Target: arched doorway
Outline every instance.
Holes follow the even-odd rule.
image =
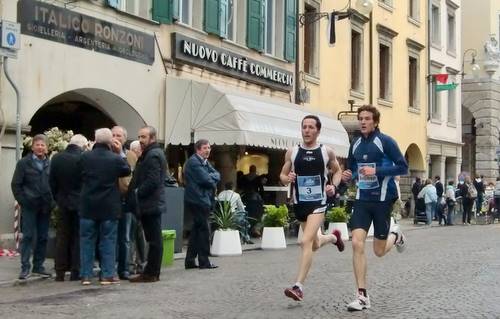
[[[462,163],[461,172],[467,172],[471,176],[475,176],[476,170],[476,121],[473,115],[467,107],[462,106],[462,140],[463,144],[462,149]]]
[[[48,101],[36,111],[29,123],[31,127],[31,135],[43,132],[55,126],[64,130],[72,130],[75,134],[78,133],[85,135],[88,139],[93,139],[95,129],[103,127],[111,127],[115,125],[120,125],[126,128],[129,132],[129,139],[134,139],[139,128],[145,125],[144,121],[134,108],[124,100],[110,92],[99,89],[91,88],[85,88],[66,92],[55,97]]]
[[[425,171],[425,164],[424,159],[422,153],[420,149],[417,144],[412,143],[408,147],[405,152],[405,159],[406,159],[409,166],[410,175],[413,176],[421,176]]]

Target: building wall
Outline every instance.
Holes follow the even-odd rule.
[[[426,20],[427,14],[425,1],[419,1],[420,22],[410,22],[407,15],[407,1],[393,1],[393,6],[389,7],[374,1],[374,8],[371,18],[372,22],[367,21],[367,17],[360,17],[363,34],[363,54],[362,63],[363,75],[361,80],[363,88],[360,92],[351,91],[351,33],[351,22],[347,19],[336,22],[336,35],[337,41],[334,47],[329,46],[327,39],[327,20],[323,19],[319,21],[320,57],[319,68],[320,72],[319,77],[304,76],[304,83],[311,91],[310,105],[317,105],[321,111],[336,117],[339,111],[349,110],[348,100],[354,99],[356,106],[369,103],[378,107],[382,114],[380,126],[381,130],[395,138],[402,152],[409,151],[411,170],[421,171],[425,170],[424,158],[426,153],[426,124],[427,104],[426,75],[427,55],[425,49],[421,50],[419,54],[418,87],[419,109],[409,109],[408,86],[408,47],[407,40],[409,39],[425,47],[427,34]],[[379,24],[398,33],[392,40],[392,96],[391,101],[387,102],[379,99],[378,33],[377,28]],[[345,3],[341,1],[321,1],[321,12],[329,12],[342,9]],[[371,54],[373,58],[370,70],[370,27],[373,38]],[[302,47],[300,64],[302,69],[304,56]],[[300,1],[301,13],[304,9],[304,1]],[[301,27],[301,38],[305,28]],[[370,86],[370,71],[372,75],[372,81]]]

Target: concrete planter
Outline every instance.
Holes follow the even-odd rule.
[[[211,255],[218,256],[237,256],[242,255],[242,249],[238,230],[218,230],[215,231],[210,251]]]
[[[341,237],[343,241],[348,241],[349,239],[349,235],[348,230],[347,223],[343,222],[336,222],[334,223],[330,222],[328,228],[327,233],[330,234],[336,229],[340,231],[341,233]]]
[[[286,244],[285,236],[283,227],[264,227],[263,230],[261,246],[262,249],[284,249],[287,247]]]

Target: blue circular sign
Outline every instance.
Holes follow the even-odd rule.
[[[7,43],[11,46],[13,46],[16,42],[16,38],[14,34],[15,33],[9,32],[7,35]]]

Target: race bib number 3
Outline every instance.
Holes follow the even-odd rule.
[[[297,176],[298,190],[298,200],[303,202],[312,201],[318,201],[323,199],[323,193],[321,183],[321,178],[319,174],[315,176]]]
[[[363,167],[369,167],[376,168],[376,163],[361,163],[359,164],[358,165],[358,188],[361,189],[374,189],[379,187],[379,184],[378,179],[376,175],[372,176],[368,176],[361,174],[360,169]]]

